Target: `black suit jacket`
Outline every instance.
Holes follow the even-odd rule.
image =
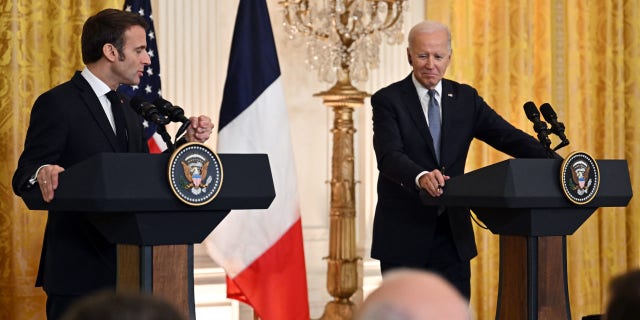
[[[372,257],[397,264],[418,267],[426,263],[434,234],[437,216],[437,207],[423,206],[419,199],[415,178],[420,172],[446,168],[445,174],[453,177],[463,174],[467,156],[472,139],[477,138],[514,157],[544,158],[548,154],[537,140],[511,125],[490,108],[472,87],[445,79],[442,80],[441,106],[442,110],[441,153],[440,164],[436,160],[431,135],[414,85],[410,76],[378,91],[370,98],[373,109],[373,141],[379,172],[377,188],[378,196],[373,228]],[[468,209],[448,208],[447,214],[459,257],[466,261],[478,254]]]
[[[81,74],[77,72],[71,80],[44,93],[38,97],[33,106],[23,152],[20,157],[13,181],[14,192],[19,195],[27,188],[39,186],[29,186],[28,180],[42,164],[56,164],[66,169],[98,153],[127,151],[119,149],[117,138],[95,93]],[[105,240],[91,223],[80,213],[49,211],[36,286],[43,286],[47,294],[84,294],[103,287],[114,287],[116,279],[116,247]],[[125,102],[124,111],[128,139],[128,152],[149,152],[143,134],[143,128],[139,117]]]

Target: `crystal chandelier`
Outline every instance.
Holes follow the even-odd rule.
[[[279,2],[283,9],[283,22],[285,30],[291,39],[301,38],[306,40],[307,55],[307,63],[318,72],[319,78],[323,81],[334,83],[338,72],[345,72],[350,74],[350,78],[357,82],[366,81],[368,77],[368,68],[378,68],[379,58],[379,46],[384,36],[388,44],[400,44],[403,40],[403,13],[408,7],[408,0],[321,0],[312,2],[308,0],[285,0]]]

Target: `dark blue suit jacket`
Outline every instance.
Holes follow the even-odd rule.
[[[42,164],[56,164],[66,169],[98,153],[111,152],[123,152],[127,150],[119,150],[117,139],[97,97],[87,81],[78,71],[71,80],[44,93],[38,97],[33,106],[23,152],[20,157],[13,179],[13,191],[19,195],[28,187],[28,180]],[[36,286],[43,286],[47,294],[84,294],[103,287],[114,287],[116,279],[116,247],[106,241],[92,224],[81,213],[49,211]],[[143,129],[140,119],[133,109],[125,105],[124,110],[128,140],[128,152],[149,152],[143,134]],[[86,177],[89,181],[93,177]],[[37,188],[37,184],[31,187]]]
[[[379,172],[377,188],[378,196],[373,229],[372,258],[403,265],[418,267],[426,264],[435,230],[437,215],[437,207],[423,206],[420,201],[414,178],[421,172],[446,167],[446,175],[453,177],[463,174],[465,164],[471,141],[475,138],[482,140],[495,148],[512,156],[522,158],[545,158],[548,154],[538,141],[524,132],[512,126],[487,105],[474,88],[446,79],[442,80],[441,106],[442,110],[441,155],[440,164],[436,161],[432,139],[415,87],[410,76],[378,91],[370,98],[373,109],[373,141]],[[459,257],[464,260],[472,259],[477,253],[473,231],[468,209],[449,209],[447,214]]]

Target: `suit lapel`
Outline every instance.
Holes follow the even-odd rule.
[[[418,96],[410,74],[402,83],[403,92],[402,101],[410,117],[414,123],[419,134],[429,145],[433,153],[433,141],[431,137],[425,116]]]
[[[410,118],[413,120],[420,137],[425,140],[431,154],[435,163],[437,163],[437,159],[435,154],[435,150],[432,137],[431,136],[423,109],[412,80],[411,75],[410,75],[403,81],[402,85],[404,93],[403,97],[403,101],[406,110],[408,110]],[[444,141],[441,134],[441,147]],[[444,121],[444,114],[443,119]]]
[[[79,90],[79,94],[85,105],[95,121],[97,125],[103,133],[114,151],[119,151],[119,145],[115,134],[102,107],[95,93],[89,84],[79,72],[77,72],[72,79],[73,82]]]
[[[139,149],[139,145],[136,141],[140,141],[140,135],[136,132],[140,132],[139,124],[143,123],[143,120],[137,113],[124,111],[124,114],[126,122],[128,149],[131,152]],[[129,109],[129,111],[134,110],[127,107],[131,101],[129,99],[123,96],[125,107]]]
[[[455,110],[456,100],[451,83],[447,79],[442,79],[442,88],[441,105],[442,115],[441,138],[441,165],[446,166],[448,158],[446,153],[447,149],[447,139],[451,133],[453,125],[450,120],[452,113]]]

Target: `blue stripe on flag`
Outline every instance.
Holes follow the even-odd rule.
[[[276,49],[269,16],[266,1],[240,0],[234,31],[226,80],[223,95],[218,130],[220,131],[255,101],[260,94],[280,76],[280,71]],[[256,2],[251,5],[250,1]]]

